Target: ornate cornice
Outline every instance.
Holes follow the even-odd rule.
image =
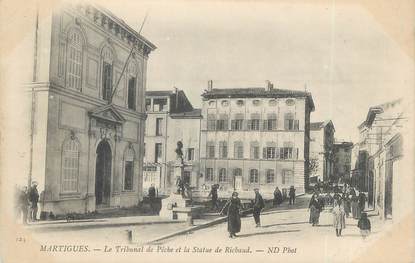
[[[96,6],[89,4],[79,3],[77,4],[68,4],[69,7],[75,10],[94,24],[102,28],[124,43],[131,48],[135,45],[137,51],[143,54],[147,57],[150,53],[152,51],[157,47],[148,40],[139,34],[120,19],[118,18],[109,11],[101,7]],[[75,21],[79,21],[79,19],[75,18]]]

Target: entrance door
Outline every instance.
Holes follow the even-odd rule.
[[[110,198],[111,184],[111,168],[112,156],[111,149],[107,141],[101,141],[97,148],[96,169],[95,185],[95,189],[96,205],[107,206],[109,205]]]

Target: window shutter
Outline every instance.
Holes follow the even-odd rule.
[[[263,149],[263,159],[267,159],[267,149],[265,146]]]
[[[296,159],[298,159],[299,155],[299,148],[295,148],[296,152],[295,157],[296,155]]]
[[[236,130],[236,122],[237,121],[233,120],[231,122],[231,130]]]
[[[263,130],[269,130],[268,124],[268,120],[263,120]]]
[[[280,159],[284,159],[284,148],[282,148],[284,147],[280,148]]]
[[[252,122],[252,120],[248,120],[247,123],[247,130],[251,130]]]
[[[280,157],[279,152],[280,148],[276,147],[275,148],[275,159],[279,159],[279,155]]]
[[[287,130],[288,130],[288,119],[284,119],[284,129]]]
[[[299,130],[299,120],[295,120],[294,123],[294,130]]]
[[[229,130],[229,123],[227,118],[225,121],[224,119],[224,128],[223,126],[224,130]]]

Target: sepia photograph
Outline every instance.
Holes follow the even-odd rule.
[[[415,42],[415,2],[410,0],[389,1],[385,0],[243,1],[223,0],[179,1],[42,1],[2,0],[0,4],[0,29],[2,34],[0,64],[0,209],[0,263],[63,262],[309,262],[313,263],[374,262],[414,263],[414,142]]]

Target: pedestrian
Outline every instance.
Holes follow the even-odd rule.
[[[356,219],[360,218],[360,215],[358,203],[358,197],[355,195],[351,195],[351,208],[352,216],[355,220]]]
[[[33,221],[37,221],[37,217],[38,207],[39,196],[37,188],[37,182],[33,182],[32,185],[32,186],[29,192],[30,210],[30,220]]]
[[[228,223],[228,227],[229,237],[232,238],[236,237],[236,233],[239,233],[241,229],[241,218],[240,220],[241,207],[242,207],[240,199],[238,198],[238,194],[237,192],[233,192],[231,197],[227,202],[223,208],[221,212],[222,215],[226,208],[227,209]]]
[[[156,190],[153,183],[152,185],[151,183],[151,185],[148,190],[148,196],[152,213],[155,213],[155,206],[156,194]]]
[[[256,227],[260,227],[261,226],[260,221],[260,215],[261,211],[265,206],[264,201],[260,193],[258,188],[254,188],[255,196],[253,207],[253,215],[256,225]]]
[[[289,203],[290,205],[295,203],[295,192],[296,188],[295,190],[294,186],[291,186],[289,190]]]
[[[310,212],[309,223],[311,223],[313,227],[319,224],[319,220],[320,214],[322,208],[321,203],[318,198],[318,196],[315,192],[310,199],[309,208]]]
[[[218,191],[217,193],[218,188],[217,184],[215,184],[211,186],[211,190],[208,196],[208,197],[211,196],[211,206],[212,210],[218,210],[219,206],[218,205]]]
[[[23,224],[27,224],[28,218],[28,210],[29,206],[28,195],[27,187],[25,186],[19,190],[19,194],[17,202],[17,205],[19,209],[19,218],[21,213],[22,216],[22,222]]]
[[[359,194],[359,202],[358,200],[359,204],[359,208],[361,214],[364,211],[366,202],[366,194],[365,196],[364,192],[360,191]]]
[[[274,198],[273,203],[274,207],[276,207],[282,203],[283,197],[281,192],[277,186],[274,191]]]
[[[342,196],[342,203],[344,204],[344,208],[346,215],[347,219],[348,218],[351,211],[351,206],[350,199],[346,191],[345,191]]]
[[[332,211],[333,215],[333,225],[336,231],[336,236],[340,237],[341,235],[342,229],[346,228],[345,217],[345,213],[344,208],[341,201],[335,201],[334,207]]]
[[[361,215],[361,217],[358,222],[358,224],[357,226],[359,227],[361,235],[363,239],[367,239],[365,238],[370,234],[371,230],[371,225],[370,221],[367,216],[367,213],[363,212]]]

